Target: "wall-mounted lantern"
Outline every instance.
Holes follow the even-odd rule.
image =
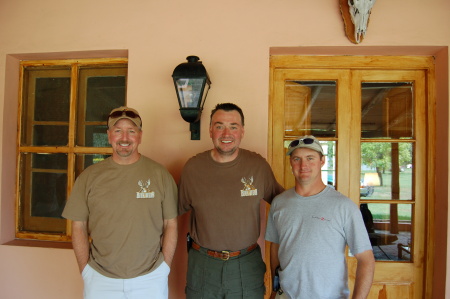
[[[200,119],[203,108],[211,83],[211,82],[204,66],[197,56],[189,56],[186,58],[188,62],[179,64],[174,70],[172,75],[178,99],[181,116],[185,121],[190,123],[191,140],[200,140]]]

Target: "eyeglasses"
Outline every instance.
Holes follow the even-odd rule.
[[[316,141],[312,138],[305,138],[301,139],[294,140],[289,144],[289,148],[292,148],[298,146],[302,141],[305,144],[312,144]]]
[[[139,119],[141,125],[139,126],[142,126],[142,120],[140,116],[136,113],[132,111],[125,109],[123,110],[115,111],[111,113],[108,117],[108,125],[110,119],[118,118],[124,115],[127,117],[134,119],[137,118]]]

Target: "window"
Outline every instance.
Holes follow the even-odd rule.
[[[126,103],[127,59],[96,59],[92,60],[23,61],[21,61],[21,88],[19,104],[19,118],[17,180],[17,199],[16,238],[55,241],[70,241],[70,223],[60,216],[76,177],[87,167],[104,159],[112,153],[107,138],[107,116],[111,110]]]

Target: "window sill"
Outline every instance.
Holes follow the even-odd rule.
[[[47,248],[68,249],[72,249],[72,243],[70,242],[60,242],[48,241],[28,240],[24,240],[17,239],[10,241],[3,244],[2,245],[18,246],[33,247]]]

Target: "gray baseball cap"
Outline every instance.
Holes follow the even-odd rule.
[[[295,149],[300,148],[306,148],[314,150],[324,155],[323,149],[319,141],[314,136],[310,135],[307,135],[292,141],[289,145],[288,149],[287,156],[290,156]]]

